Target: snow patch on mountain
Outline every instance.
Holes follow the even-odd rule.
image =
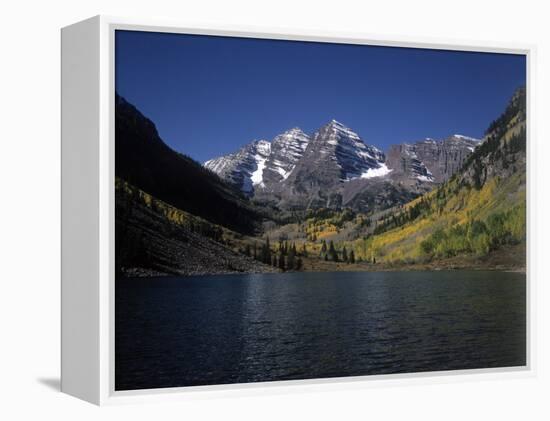
[[[284,181],[284,179],[286,179],[291,172],[291,171],[286,172],[283,168],[279,167],[276,167],[276,171],[280,174]]]
[[[451,137],[459,139],[472,141],[475,142],[480,142],[480,139],[475,138],[459,134],[455,134]]]
[[[392,170],[387,167],[385,163],[383,163],[377,168],[371,168],[362,174],[361,173],[361,178],[365,178],[382,177],[390,173]]]
[[[424,182],[434,182],[435,179],[431,171],[424,165],[423,164],[424,174],[417,175],[417,179]]]
[[[260,155],[255,155],[255,159],[257,163],[257,167],[255,171],[252,172],[250,177],[253,186],[259,185],[263,187],[264,186],[263,179],[263,171],[265,167],[266,158]]]

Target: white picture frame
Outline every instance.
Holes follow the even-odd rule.
[[[531,276],[534,208],[532,199],[533,153],[532,93],[534,89],[533,66],[535,47],[528,45],[503,45],[481,42],[463,44],[457,40],[393,39],[354,33],[321,33],[309,31],[231,26],[197,26],[149,19],[139,20],[97,16],[62,29],[62,297],[62,366],[61,389],[66,393],[98,405],[109,404],[191,398],[208,396],[277,393],[377,386],[383,384],[420,384],[495,378],[511,378],[535,375],[534,334],[534,281]],[[528,168],[527,199],[528,203],[527,320],[527,366],[518,368],[484,369],[357,377],[211,386],[200,386],[132,391],[114,391],[114,112],[114,33],[116,29],[177,33],[374,45],[517,54],[525,54],[527,63],[527,105],[528,115],[527,146]]]

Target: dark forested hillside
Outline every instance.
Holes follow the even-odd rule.
[[[128,276],[161,275],[171,274],[182,275],[220,274],[245,272],[249,273],[277,271],[238,251],[238,242],[244,236],[169,205],[117,178],[116,183],[116,196],[115,257],[117,278]]]
[[[116,99],[115,147],[115,175],[159,199],[180,209],[202,217],[210,221],[244,233],[253,233],[261,221],[261,216],[240,193],[213,173],[192,159],[173,150],[162,141],[153,122],[146,118],[132,105],[117,94]]]

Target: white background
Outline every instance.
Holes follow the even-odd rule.
[[[0,363],[0,418],[5,420],[53,418],[65,420],[110,419],[283,419],[360,419],[485,420],[550,419],[549,334],[548,320],[550,301],[543,243],[548,233],[548,224],[543,217],[548,211],[546,156],[550,156],[548,141],[550,53],[549,14],[543,7],[545,1],[442,1],[405,0],[401,1],[291,0],[170,1],[166,0],[20,1],[2,3],[0,82],[1,126],[0,181],[1,185],[0,228],[0,281],[1,358]],[[388,36],[457,39],[467,44],[468,40],[529,43],[538,45],[536,77],[534,127],[537,210],[535,263],[532,267],[536,286],[536,345],[538,375],[531,378],[507,380],[462,381],[450,380],[442,384],[415,381],[401,386],[330,388],[309,393],[277,394],[272,391],[258,396],[160,404],[99,408],[59,393],[60,253],[60,142],[59,138],[60,28],[98,13],[123,16],[179,19],[184,24],[227,23],[287,28],[330,29]]]

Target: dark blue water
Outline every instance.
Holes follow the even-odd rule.
[[[119,390],[350,376],[459,369],[520,366],[526,365],[526,294],[525,275],[516,273],[455,271],[451,272],[368,272],[302,273],[135,279],[116,281],[115,388]]]

